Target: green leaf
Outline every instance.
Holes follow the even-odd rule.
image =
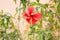
[[[53,38],[52,34],[48,34],[48,40],[53,40]]]
[[[21,4],[22,3],[25,8],[26,6],[27,1],[25,0],[21,0]]]
[[[20,10],[20,8],[18,7],[16,7],[16,12],[19,12]]]
[[[48,7],[48,4],[41,4],[41,7],[46,8]]]
[[[46,33],[49,34],[53,33],[52,32],[52,30],[47,30],[46,28]]]
[[[45,40],[45,37],[43,33],[39,35],[41,35],[41,40]]]
[[[57,12],[60,13],[60,2],[57,6]]]
[[[46,16],[44,8],[41,7],[41,12],[44,16],[45,14]]]
[[[28,35],[32,35],[33,33],[32,29],[31,31],[28,32]]]
[[[31,27],[30,27],[33,32],[35,32],[35,27],[33,26]]]
[[[2,19],[2,24],[4,27],[4,19]]]
[[[38,4],[36,2],[32,2],[31,4],[30,2],[30,6],[34,6]]]

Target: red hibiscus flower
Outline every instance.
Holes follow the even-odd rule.
[[[31,24],[35,24],[38,20],[42,18],[42,14],[38,12],[37,13],[33,13],[34,9],[35,8],[30,6],[26,9],[28,10],[24,12],[23,17],[25,18],[27,22]]]

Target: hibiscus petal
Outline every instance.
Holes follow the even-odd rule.
[[[28,18],[26,20],[29,24],[31,19],[29,18]]]
[[[28,16],[29,15],[25,12],[24,11],[23,17],[26,19]]]
[[[32,15],[30,14],[34,11],[34,7],[30,6],[29,6],[27,10],[28,10],[29,14]]]
[[[32,22],[30,23],[34,24],[39,20],[32,19]]]
[[[25,18],[27,22],[30,23],[30,18],[31,20],[30,16],[28,16],[27,12],[24,12],[23,16],[24,20]]]
[[[36,20],[38,20],[42,18],[42,14],[38,12],[35,14],[34,14],[32,18]]]

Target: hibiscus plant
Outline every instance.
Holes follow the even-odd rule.
[[[3,10],[0,12],[0,40],[60,40],[60,0],[49,0],[49,3],[43,4],[43,3],[40,3],[41,0],[35,0],[34,2],[33,0],[20,0],[20,2],[19,2],[19,6],[16,8],[16,12],[15,15],[12,16],[12,15],[9,14],[8,12],[4,12]],[[27,22],[27,25],[29,25],[29,30],[27,30],[27,32],[26,31],[25,32],[23,31],[26,34],[26,38],[25,35],[24,35],[21,33],[21,30],[19,28],[21,24],[20,23],[21,22],[21,19],[24,19]],[[16,20],[15,18],[17,14],[19,15],[17,16],[17,23],[15,23],[13,22],[13,19]],[[15,4],[17,4],[17,0],[13,0],[15,2]],[[24,24],[22,25],[22,28]],[[18,26],[15,25],[17,24]],[[32,3],[31,1],[33,1]],[[21,18],[21,17],[23,17]],[[44,0],[45,1],[45,0]],[[17,23],[18,23],[18,24]]]

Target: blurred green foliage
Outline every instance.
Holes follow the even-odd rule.
[[[20,36],[19,38],[20,34],[17,33],[19,32],[15,27],[13,21],[11,20],[12,16],[8,13],[7,12],[3,12],[3,14],[1,11],[0,16],[0,40],[18,40],[19,39],[20,40]],[[9,31],[8,32],[8,30],[9,30]],[[13,30],[14,30],[14,31],[13,32]]]

